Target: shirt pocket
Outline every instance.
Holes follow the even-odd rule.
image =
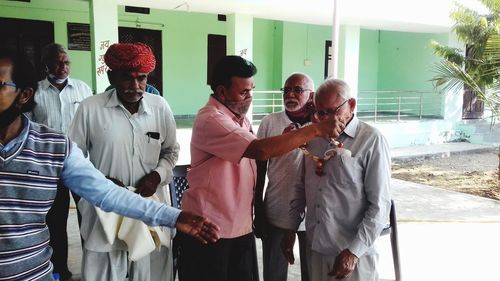
[[[161,144],[160,139],[155,139],[146,135],[142,137],[144,139],[142,147],[143,147],[142,152],[143,160],[145,164],[150,165],[156,167],[157,164],[159,160],[159,157],[161,149]]]
[[[342,184],[358,184],[363,182],[363,168],[360,161],[359,157],[352,157],[344,155],[339,155],[334,157],[330,167],[330,171],[333,175],[332,179],[336,182]]]
[[[68,108],[69,120],[72,120],[80,104],[80,101],[76,100],[75,101],[71,101],[68,105]]]

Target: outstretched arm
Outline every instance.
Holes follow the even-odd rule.
[[[205,218],[186,211],[182,211],[179,216],[176,223],[176,229],[181,232],[194,237],[204,244],[206,244],[209,242],[216,242],[219,238],[218,232],[220,229],[218,226],[210,222]]]
[[[320,122],[280,135],[262,139],[256,139],[251,142],[244,153],[243,157],[260,160],[265,160],[282,155],[294,149],[299,147],[305,143],[316,137],[332,137],[334,138],[340,135],[345,126],[345,122],[338,119],[338,116],[331,116],[331,117]]]
[[[151,200],[145,199],[138,195],[114,184],[111,180],[106,179],[104,175],[92,165],[90,161],[84,157],[81,151],[76,144],[72,143],[70,152],[64,163],[64,167],[61,175],[64,185],[94,205],[108,212],[114,212],[118,214],[140,220],[149,225],[155,226],[160,225],[178,229],[180,231],[196,238],[203,243],[216,241],[218,238],[218,232],[219,228],[205,218],[193,214],[181,212],[180,210],[170,207],[165,204]]]

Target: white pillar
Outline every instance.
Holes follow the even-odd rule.
[[[251,61],[253,56],[253,16],[250,15],[232,14],[228,16],[227,48],[227,55],[237,55],[241,56],[246,59]]]
[[[333,0],[333,13],[332,32],[332,36],[331,40],[332,40],[331,54],[332,58],[330,61],[330,69],[332,70],[331,74],[332,77],[337,78],[338,76],[338,63],[339,57],[338,59],[339,51],[339,17],[337,0]]]
[[[90,18],[92,57],[92,76],[94,88],[93,90],[97,93],[103,92],[109,85],[109,81],[106,73],[107,69],[103,57],[107,49],[111,44],[118,43],[118,17],[117,4],[116,0],[105,0],[107,1],[90,0],[89,4]]]
[[[343,73],[343,78],[350,87],[351,88],[351,92],[357,99],[358,93],[359,67],[359,60],[360,38],[360,26],[346,26],[344,35],[341,39],[341,44],[343,45],[344,55],[338,59],[343,61],[342,65],[343,67],[342,71],[338,71]]]
[[[253,16],[250,15],[232,14],[228,16],[228,20],[227,43],[227,55],[238,55],[252,62],[253,54]],[[253,106],[251,105],[247,114],[247,118],[253,123],[252,112],[253,114]]]

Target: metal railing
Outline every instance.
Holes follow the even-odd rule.
[[[359,91],[357,102],[357,116],[361,119],[366,121],[383,122],[397,122],[409,120],[436,119],[443,119],[443,95],[437,92],[415,91]],[[259,124],[263,117],[270,113],[283,110],[282,93],[279,91],[253,91],[253,110],[252,115],[254,124]]]
[[[260,91],[253,91],[252,112],[253,124],[259,124],[263,117],[264,117],[270,113],[282,111],[283,109],[283,105],[282,92],[278,90],[264,90]]]
[[[357,114],[359,118],[368,121],[381,122],[397,122],[411,120],[434,119],[443,119],[443,97],[440,93],[427,91],[359,91],[357,102]]]

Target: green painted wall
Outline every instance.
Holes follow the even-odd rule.
[[[259,71],[255,77],[255,81],[256,90],[263,90],[280,89],[279,85],[280,81],[275,81],[276,76],[275,73],[279,72],[279,76],[281,80],[281,45],[276,44],[280,37],[282,37],[282,33],[278,28],[279,22],[270,20],[254,19],[253,28],[253,61]]]
[[[147,28],[162,31],[164,87],[163,92],[176,115],[195,114],[200,107],[204,105],[211,91],[206,83],[207,34],[227,34],[227,22],[219,22],[216,15],[151,9],[151,15],[124,13],[124,6],[119,6],[118,11],[119,26]],[[362,29],[360,33],[359,90],[402,90],[433,91],[432,84],[428,81],[433,75],[431,71],[432,65],[437,60],[429,46],[430,39],[446,44],[448,38],[447,34],[406,33]],[[256,90],[278,90],[290,73],[300,71],[311,75],[317,87],[323,80],[325,41],[331,39],[331,26],[325,26],[259,19],[253,19],[253,60],[259,70],[256,78]],[[67,22],[89,23],[88,2],[77,0],[33,0],[29,3],[6,1],[0,1],[0,17],[42,20],[54,22],[56,42],[67,46]],[[69,51],[72,61],[72,77],[86,81],[91,87],[91,56],[89,51]],[[345,51],[341,43],[338,57],[343,57]],[[340,30],[340,39],[346,34],[343,25]],[[443,100],[439,95],[436,100]],[[340,64],[339,71],[344,68]],[[305,59],[310,65],[305,65]]]
[[[25,19],[49,21],[54,23],[54,33],[55,41],[67,47],[67,23],[89,23],[89,3],[84,1],[66,0],[33,0],[29,3],[7,1],[0,2],[0,17],[9,18]],[[91,60],[91,55],[90,51],[78,51],[68,50],[72,62],[70,76],[85,81],[87,84],[92,85],[92,75],[90,62]],[[57,11],[52,8],[57,6]]]
[[[164,95],[169,102],[175,114],[195,114],[199,108],[205,104],[211,91],[206,84],[207,40],[208,34],[226,34],[226,22],[219,22],[216,15],[196,13],[176,12],[152,9],[150,15],[144,15],[125,13],[122,5],[118,9],[119,26],[137,27],[137,20],[141,28],[153,29],[162,31],[163,52]],[[54,23],[55,41],[67,47],[67,22],[89,23],[89,3],[85,1],[67,0],[33,0],[29,3],[5,1],[0,2],[0,17],[50,21]],[[90,51],[69,51],[72,62],[71,77],[81,79],[92,87],[92,80],[91,55]]]
[[[379,31],[375,30],[371,30],[361,29],[360,34],[359,74],[358,83],[358,87],[359,91],[374,90],[378,90],[378,73],[379,59],[378,36]]]
[[[283,62],[282,81],[284,81],[291,72],[304,72],[311,76],[317,87],[324,79],[324,65],[325,41],[331,39],[331,27],[325,26],[306,24],[288,22],[284,22],[283,27]],[[310,65],[305,65],[305,59],[309,60]]]
[[[438,61],[438,57],[434,55],[430,44],[431,40],[435,40],[441,43],[447,43],[448,39],[447,34],[411,33],[384,31],[380,31],[379,52],[379,65],[378,90],[408,90],[433,91],[432,83],[428,81],[433,77],[432,68],[433,63]]]
[[[226,22],[217,21],[217,15],[197,13],[176,12],[152,9],[150,15],[143,15],[124,13],[124,7],[119,7],[119,26],[136,27],[138,19],[141,28],[162,30],[162,35],[164,88],[163,92],[175,115],[194,115],[206,102],[211,92],[210,87],[206,84],[207,54],[207,40],[208,34],[215,34],[226,35]]]
[[[408,110],[402,114],[418,115],[422,112],[429,115],[441,116],[443,97],[438,94],[434,94],[434,88],[429,80],[433,77],[432,66],[438,60],[430,46],[431,39],[445,44],[448,40],[448,34],[412,33],[372,30],[361,30],[360,47],[359,80],[360,99],[358,110],[373,110],[374,97],[379,97],[378,110],[398,110],[398,102],[407,104],[402,106]],[[405,98],[400,101],[394,97],[400,93],[382,93],[376,94],[364,92],[373,90],[384,91],[409,91],[404,94]],[[420,107],[421,97],[425,106]],[[423,94],[419,92],[431,92]]]

